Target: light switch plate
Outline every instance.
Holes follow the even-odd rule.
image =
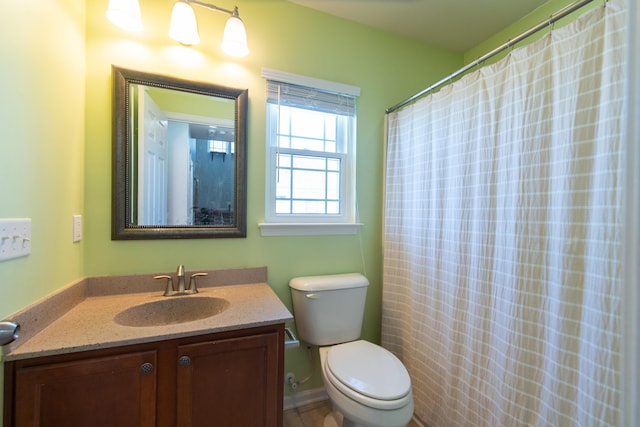
[[[8,219],[0,219],[0,261],[2,261],[29,255],[31,251],[31,218],[10,218]]]
[[[78,242],[82,240],[82,216],[80,215],[73,215],[73,241],[74,243]]]

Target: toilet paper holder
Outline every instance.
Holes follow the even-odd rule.
[[[19,337],[19,331],[20,327],[18,323],[14,321],[6,320],[0,322],[0,346],[6,345],[12,342]]]
[[[294,348],[299,347],[300,344],[298,339],[297,339],[289,327],[285,327],[284,331],[285,335],[285,348]]]

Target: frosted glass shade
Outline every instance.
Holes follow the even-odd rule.
[[[107,18],[115,25],[128,31],[139,32],[143,29],[141,18],[140,8],[138,0],[110,0],[106,14]]]
[[[225,26],[222,44],[221,45],[222,50],[229,55],[237,57],[242,57],[248,55],[249,51],[247,44],[246,30],[242,21],[238,16],[231,16],[228,20]]]
[[[192,45],[199,44],[200,40],[198,32],[197,23],[194,10],[190,5],[183,1],[179,1],[174,4],[172,12],[169,32],[169,36],[173,39],[185,45]]]

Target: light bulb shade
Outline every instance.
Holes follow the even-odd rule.
[[[200,43],[195,13],[191,5],[183,1],[179,1],[174,4],[172,12],[169,32],[169,36],[173,39],[185,45],[194,45]]]
[[[143,30],[141,19],[140,7],[138,1],[139,0],[110,0],[106,14],[107,18],[115,25],[128,31],[139,32]]]
[[[225,26],[222,44],[221,47],[224,52],[232,56],[241,57],[248,55],[249,51],[247,44],[246,30],[242,21],[238,16],[231,16],[228,20]]]

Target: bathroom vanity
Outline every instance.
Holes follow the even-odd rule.
[[[284,323],[292,319],[291,315],[266,283],[266,269],[252,269],[213,271],[200,282],[200,292],[193,296],[163,297],[158,284],[144,276],[133,276],[86,279],[15,316],[21,326],[22,336],[5,350],[4,426],[177,426],[282,426],[282,408],[284,344]],[[196,320],[183,320],[181,312],[173,309],[194,298],[223,300],[227,302],[223,310]],[[143,326],[132,326],[117,315],[140,308],[153,307],[149,314],[133,317]],[[157,317],[158,303],[179,322]],[[65,308],[53,319],[49,318],[54,306]],[[27,333],[39,324],[43,326],[37,332]],[[173,297],[176,303],[163,304]],[[147,285],[157,289],[149,293]]]

